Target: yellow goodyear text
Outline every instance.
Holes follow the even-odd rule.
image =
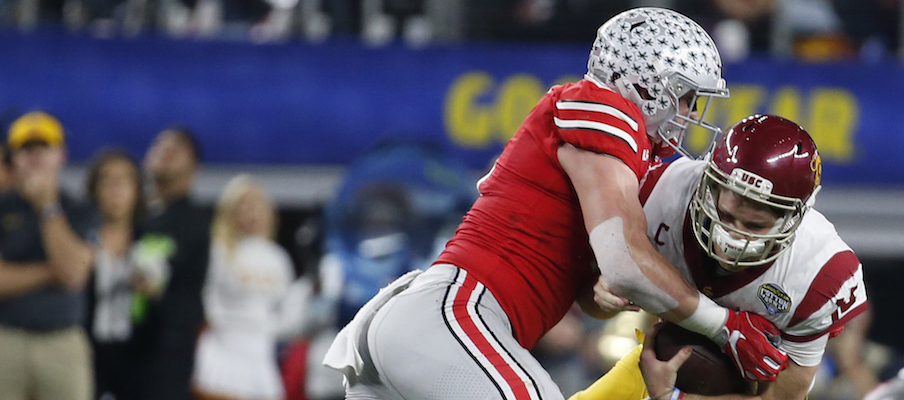
[[[705,117],[706,121],[725,129],[745,117],[758,112],[766,112],[787,118],[800,124],[810,133],[825,159],[837,163],[853,162],[856,151],[855,135],[859,116],[859,108],[856,95],[842,88],[817,87],[805,92],[794,86],[785,86],[771,89],[764,86],[738,84],[730,87],[731,97],[726,99],[714,99]],[[517,74],[498,79],[483,71],[470,71],[459,76],[446,91],[443,114],[446,131],[452,141],[461,147],[481,149],[504,143],[513,136],[524,119],[551,85],[578,81],[580,76],[563,76],[548,84],[530,74]],[[685,144],[691,151],[699,154],[707,149],[713,139],[702,128],[694,127],[689,132]],[[706,102],[702,100],[698,106],[702,111]]]
[[[764,86],[752,85],[735,85],[730,87],[731,97],[726,99],[714,99],[710,109],[705,117],[706,121],[726,129],[736,122],[749,115],[759,112],[765,112],[784,117],[798,123],[808,131],[816,143],[822,157],[836,163],[852,163],[857,151],[855,137],[859,116],[859,106],[856,96],[846,89],[838,88],[817,87],[805,92],[795,86],[784,86],[771,91]],[[686,144],[693,152],[700,153],[706,150],[712,138],[701,128],[695,127],[689,131]]]
[[[455,80],[447,92],[444,105],[444,124],[448,135],[456,145],[468,148],[485,148],[498,144],[504,143],[513,136],[525,118],[550,87],[534,76],[526,74],[516,74],[499,81],[495,80],[489,73],[474,71],[463,74]],[[555,80],[554,84],[577,81],[581,78],[565,76]]]

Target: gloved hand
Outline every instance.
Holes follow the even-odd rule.
[[[745,379],[749,381],[774,381],[778,373],[787,366],[788,355],[775,347],[780,339],[780,331],[769,320],[755,313],[744,312],[729,310],[729,316],[725,325],[712,339],[723,348],[724,352],[730,356]]]

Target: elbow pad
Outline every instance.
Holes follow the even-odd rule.
[[[678,307],[677,300],[657,286],[646,277],[631,255],[624,235],[624,223],[622,217],[617,216],[604,221],[593,229],[590,234],[590,243],[595,255],[601,274],[606,281],[613,293],[627,298],[651,314],[660,314]]]

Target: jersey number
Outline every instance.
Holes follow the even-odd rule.
[[[832,316],[833,322],[836,322],[842,319],[849,311],[853,305],[856,301],[855,291],[859,286],[853,286],[850,291],[850,295],[848,300],[842,299],[837,300],[835,304],[839,307]]]

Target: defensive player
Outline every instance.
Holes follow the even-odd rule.
[[[638,197],[640,180],[653,158],[679,150],[686,126],[700,120],[693,106],[699,97],[727,96],[718,53],[707,32],[689,18],[667,9],[639,8],[615,16],[599,28],[584,80],[552,88],[539,102],[510,141],[489,174],[477,184],[481,194],[437,261],[423,274],[412,273],[393,283],[369,302],[339,334],[324,363],[346,373],[348,398],[436,399],[557,399],[563,395],[527,349],[560,320],[576,299],[585,311],[599,315],[600,308],[594,304],[592,286],[601,274],[593,265],[594,256],[605,280],[598,283],[649,311],[725,344],[734,334],[733,356],[758,379],[769,380],[785,365],[786,357],[773,347],[761,331],[775,329],[763,318],[722,308],[690,286],[651,246],[645,235],[646,224]]]
[[[867,298],[859,260],[822,214],[810,208],[820,187],[821,163],[816,146],[807,132],[795,123],[783,118],[769,115],[754,115],[737,123],[720,139],[709,161],[682,159],[651,170],[640,191],[649,225],[647,233],[657,249],[678,268],[683,276],[718,303],[729,308],[752,311],[767,318],[781,330],[781,348],[790,356],[788,365],[760,396],[764,399],[805,399],[830,337],[838,335],[846,323],[867,308]],[[650,397],[664,398],[673,394],[674,378],[665,362],[657,362],[648,350],[635,350],[619,362],[620,368],[614,369],[584,392],[576,394],[571,400],[607,399],[638,400],[647,396],[640,376],[639,359],[643,359]],[[635,382],[633,390],[625,389],[626,382]]]

